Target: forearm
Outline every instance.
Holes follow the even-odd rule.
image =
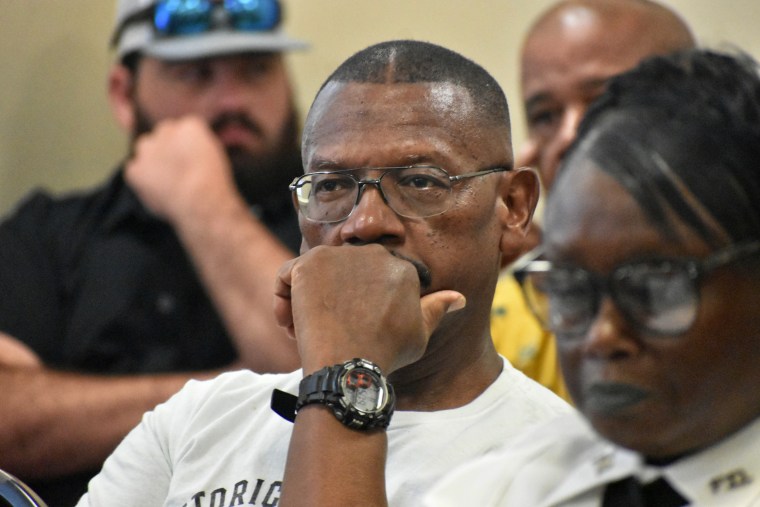
[[[283,484],[283,492],[280,503],[280,507],[303,506],[361,505],[365,507],[376,507],[387,506],[385,486],[385,468],[387,448],[386,432],[381,430],[359,431],[350,429],[341,424],[326,407],[316,404],[304,406],[299,412],[294,426]]]
[[[221,144],[204,120],[197,116],[159,122],[151,134],[141,136],[136,145],[135,154],[125,168],[125,179],[146,207],[172,225],[189,253],[204,284],[236,345],[243,365],[255,371],[291,371],[299,366],[296,346],[278,326],[273,315],[273,290],[277,271],[281,264],[293,256],[267,229],[254,218],[236,188],[228,158]]]
[[[276,322],[273,312],[273,292],[275,278],[280,265],[294,256],[267,229],[252,216],[242,200],[237,197],[214,203],[215,209],[206,213],[203,209],[195,209],[192,215],[186,215],[174,225],[184,245],[190,253],[204,283],[236,344],[243,365],[258,372],[291,371],[299,367],[299,363],[296,344]]]
[[[98,467],[128,432],[140,421],[142,414],[167,399],[181,388],[191,376],[183,374],[119,377],[89,376],[58,372],[42,368],[2,368],[0,372],[0,390],[3,394],[3,408],[0,412],[0,467],[25,478],[37,478],[52,477]]]

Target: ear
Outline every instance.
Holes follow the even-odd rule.
[[[115,118],[122,129],[129,133],[134,132],[135,118],[134,97],[135,81],[132,72],[126,67],[120,64],[115,64],[109,73],[108,80],[108,95],[111,108]]]
[[[502,235],[500,244],[502,255],[502,266],[505,266],[536,246],[538,241],[537,229],[531,225],[533,215],[538,201],[540,189],[539,178],[535,170],[531,168],[518,168],[504,174],[500,185],[501,201],[500,218],[502,225]]]

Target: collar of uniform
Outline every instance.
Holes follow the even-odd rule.
[[[698,453],[680,460],[665,468],[665,474],[670,483],[697,505],[741,507],[760,504],[760,416],[743,429],[720,442]]]
[[[584,419],[582,423],[591,445],[579,455],[557,487],[540,505],[544,506],[563,505],[565,501],[590,492],[597,489],[601,490],[606,484],[631,475],[637,475],[642,467],[642,459],[635,453],[618,447],[598,437]]]
[[[709,505],[713,507],[747,507],[760,504],[760,417],[748,426],[721,442],[699,453],[682,459],[668,466],[660,467],[646,465],[641,456],[629,450],[618,447],[597,437],[595,443],[576,462],[558,486],[541,505],[561,505],[568,500],[598,489],[600,496],[605,485],[628,476],[635,476],[644,483],[648,483],[663,475],[675,488],[695,505]]]

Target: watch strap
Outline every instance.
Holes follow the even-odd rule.
[[[344,370],[344,365],[341,364],[323,368],[303,378],[299,385],[299,394],[297,399],[297,403],[295,408],[296,412],[305,405],[313,403],[321,403],[330,406],[340,401],[341,393],[340,391],[339,380],[341,374]]]
[[[294,422],[298,410],[305,404],[321,402],[327,405],[337,402],[339,397],[337,390],[337,382],[339,371],[335,370],[343,365],[334,365],[336,366],[323,368],[313,374],[306,376],[299,385],[299,393],[306,391],[315,393],[314,395],[308,398],[309,401],[299,399],[299,396],[294,395],[275,388],[272,393],[270,406],[274,412],[290,422]],[[331,388],[333,393],[325,391]]]
[[[275,388],[272,393],[270,406],[273,411],[291,423],[295,421],[296,412],[297,396],[294,395]]]

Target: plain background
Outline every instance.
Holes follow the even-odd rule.
[[[106,73],[113,57],[107,48],[115,11],[115,0],[0,0],[0,193],[0,213],[5,213],[34,186],[62,192],[91,186],[107,178],[126,151],[126,137],[115,125],[106,98]],[[297,103],[303,117],[322,80],[345,58],[370,44],[394,38],[411,38],[440,43],[473,59],[489,70],[505,89],[511,108],[515,150],[525,136],[516,75],[520,43],[529,23],[554,0],[285,0],[287,32],[313,44],[309,51],[289,56],[288,61],[295,85]],[[737,45],[760,59],[760,0],[669,0],[669,4],[687,19],[702,44],[714,47]]]

